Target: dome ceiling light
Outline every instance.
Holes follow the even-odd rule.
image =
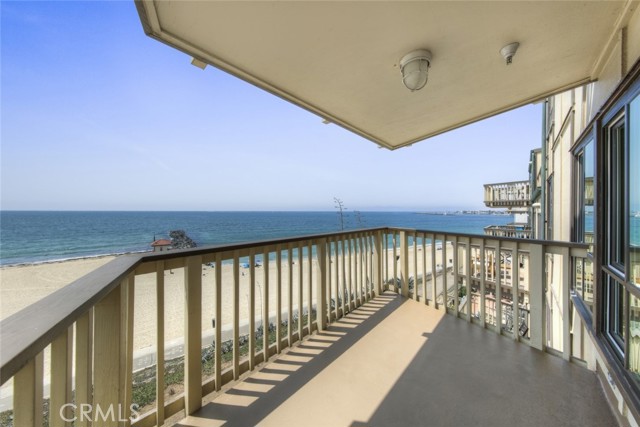
[[[432,55],[429,50],[420,49],[411,52],[405,55],[400,61],[400,70],[402,74],[402,79],[405,86],[412,92],[422,89],[426,85],[428,78],[428,70],[430,66]]]

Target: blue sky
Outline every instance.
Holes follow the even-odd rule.
[[[2,2],[1,149],[1,209],[29,210],[333,210],[333,196],[340,197],[351,210],[433,210],[483,207],[483,183],[527,179],[529,151],[540,146],[541,105],[528,106],[392,152],[333,125],[323,125],[320,118],[209,66],[204,72],[190,64],[190,57],[145,36],[133,2]]]

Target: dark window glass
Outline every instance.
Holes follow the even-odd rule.
[[[607,128],[607,163],[606,184],[606,229],[607,257],[606,261],[608,265],[618,270],[624,276],[624,266],[625,244],[624,234],[626,218],[625,199],[625,125],[623,117]]]
[[[636,286],[640,287],[640,95],[631,102],[629,110],[629,202],[629,259],[630,263],[629,272],[629,281]]]

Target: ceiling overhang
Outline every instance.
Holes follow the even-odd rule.
[[[595,80],[616,42],[618,31],[626,22],[636,3],[631,1],[510,1],[426,2],[294,1],[193,1],[135,0],[146,34],[180,50],[202,62],[219,68],[389,149],[399,148]],[[429,49],[433,54],[428,83],[422,90],[412,93],[403,86],[398,64],[401,57],[415,49]],[[520,46],[512,64],[507,66],[499,51],[510,42],[519,42]]]

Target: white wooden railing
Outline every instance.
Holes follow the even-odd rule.
[[[586,246],[582,245],[389,228],[379,228],[249,243],[117,257],[111,262],[1,322],[1,383],[13,382],[13,426],[42,426],[44,392],[42,384],[49,384],[49,425],[90,425],[91,419],[103,425],[161,426],[165,419],[183,410],[189,415],[201,407],[202,396],[217,389],[291,346],[388,289],[542,350],[553,350],[567,359],[582,356],[571,349],[570,323],[570,286],[573,260],[586,258]],[[175,280],[178,273],[184,297],[182,351],[167,357],[166,332],[175,320],[168,319],[165,304],[168,283]],[[134,347],[137,330],[136,315],[145,310],[153,310],[155,343],[152,366],[134,366],[140,349]],[[168,370],[182,370],[180,391],[174,395],[166,394]],[[136,289],[144,280],[151,283],[156,301],[136,300]],[[153,403],[141,409],[136,392],[152,384]],[[216,322],[211,343],[203,339],[209,311]],[[140,381],[142,371],[151,370],[151,377]]]
[[[484,202],[487,207],[525,207],[530,206],[531,202],[530,191],[530,185],[529,181],[515,181],[517,182],[512,182],[489,184],[484,184]]]

